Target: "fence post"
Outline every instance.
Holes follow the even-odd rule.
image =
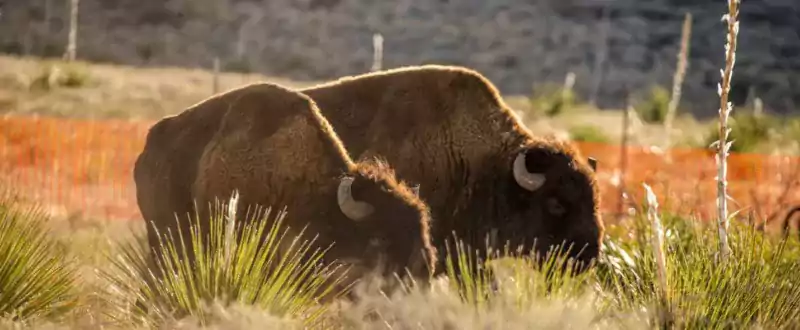
[[[212,90],[213,94],[217,94],[219,91],[219,75],[220,67],[219,58],[215,57],[213,61],[213,73]]]
[[[383,53],[383,36],[379,33],[375,33],[373,36],[373,63],[370,71],[378,71],[382,69]]]
[[[78,17],[78,12],[79,0],[70,0],[70,24],[68,38],[68,43],[66,51],[63,57],[68,61],[74,61],[76,57],[76,49],[77,35],[78,23],[77,25]]]

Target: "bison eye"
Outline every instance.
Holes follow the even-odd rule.
[[[551,214],[557,216],[562,216],[566,213],[566,209],[565,208],[557,199],[553,198],[549,198],[546,203],[547,211]]]

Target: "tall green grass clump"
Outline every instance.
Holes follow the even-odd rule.
[[[345,291],[335,291],[343,273],[335,274],[340,268],[331,265],[319,265],[326,250],[312,249],[313,240],[301,242],[302,231],[297,237],[286,237],[289,231],[281,228],[286,212],[281,212],[275,217],[270,217],[270,211],[248,213],[247,221],[236,222],[236,198],[225,209],[217,204],[208,222],[208,234],[201,237],[198,219],[190,224],[191,238],[185,238],[179,233],[176,237],[170,233],[161,237],[161,262],[156,262],[157,272],[165,275],[160,278],[148,269],[148,257],[141,245],[136,243],[127,243],[122,246],[121,254],[113,260],[114,271],[104,273],[104,277],[110,281],[110,292],[115,308],[109,315],[118,321],[155,326],[163,325],[185,318],[191,318],[203,325],[212,324],[217,317],[210,306],[252,306],[296,326],[311,326],[317,323],[327,307],[317,302],[321,297],[336,296]],[[183,257],[189,250],[194,252],[195,262]]]
[[[78,88],[88,86],[91,80],[91,76],[89,68],[86,64],[73,62],[72,63],[56,61],[52,61],[43,64],[38,74],[33,77],[30,82],[29,89],[36,90],[50,91],[59,88]]]
[[[666,265],[668,281],[667,292],[673,325],[679,328],[710,329],[749,328],[759,326],[770,328],[788,328],[800,326],[800,278],[795,277],[800,268],[797,261],[800,256],[800,246],[765,236],[750,226],[733,222],[728,236],[732,254],[723,264],[717,263],[719,251],[714,223],[701,223],[672,215],[665,214]],[[652,245],[648,243],[651,224],[640,216],[633,219],[633,238],[626,239],[606,240],[604,254],[598,270],[598,280],[607,292],[610,304],[616,308],[636,308],[657,305],[657,267]]]
[[[647,312],[605,309],[602,296],[597,294],[594,269],[577,274],[572,269],[573,264],[560,247],[554,247],[544,254],[517,250],[512,251],[507,247],[501,251],[490,251],[485,259],[478,257],[480,253],[456,239],[455,247],[447,246],[445,273],[432,281],[430,286],[411,286],[406,290],[387,295],[357,286],[358,300],[351,306],[345,305],[343,321],[346,329],[373,329],[377,328],[396,329],[575,329],[648,329]]]
[[[535,116],[555,117],[566,113],[571,109],[578,105],[579,100],[575,92],[571,89],[560,85],[548,84],[543,84],[533,92],[529,100],[530,108]]]
[[[472,251],[459,240],[456,246],[455,260],[449,256],[446,260],[446,275],[454,290],[468,303],[481,306],[498,297],[508,298],[513,295],[516,307],[533,302],[529,299],[545,298],[554,296],[567,297],[578,296],[589,288],[592,271],[578,273],[574,271],[576,265],[573,260],[568,258],[563,245],[551,247],[546,253],[542,254],[532,251],[511,250],[507,245],[503,251],[491,251],[485,261],[478,258],[478,251]],[[504,290],[505,294],[497,295],[497,293]],[[513,290],[508,286],[513,282]]]
[[[656,123],[660,124],[664,122],[668,116],[671,96],[669,91],[665,88],[661,86],[655,86],[650,89],[644,101],[635,108],[641,120],[647,123]]]
[[[45,227],[48,217],[37,206],[21,207],[11,198],[4,196],[0,198],[0,319],[17,322],[23,322],[41,320],[60,320],[76,307],[77,298],[76,281],[76,265],[73,259],[60,249],[56,240],[50,236]]]
[[[579,141],[601,143],[608,143],[612,140],[603,130],[596,126],[592,125],[577,125],[570,128],[569,131],[570,138],[575,141]]]
[[[766,115],[757,115],[750,113],[743,112],[732,116],[732,121],[729,125],[730,131],[728,138],[734,141],[729,150],[733,152],[752,152],[757,151],[759,147],[770,140],[780,128],[780,122],[773,117]],[[709,128],[709,131],[706,136],[706,145],[710,145],[719,139],[718,132],[718,127],[714,126]]]

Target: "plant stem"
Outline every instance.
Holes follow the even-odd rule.
[[[740,0],[728,0],[728,13],[722,17],[727,24],[727,42],[725,47],[726,53],[725,69],[722,72],[722,81],[718,88],[718,93],[720,97],[719,122],[719,139],[716,144],[717,150],[717,161],[718,169],[717,186],[718,194],[717,198],[718,208],[718,226],[720,245],[720,256],[722,261],[726,261],[730,253],[730,249],[728,241],[728,229],[729,225],[727,203],[727,166],[726,159],[730,146],[727,138],[730,131],[728,127],[728,118],[733,108],[728,99],[735,60],[735,53],[736,49],[739,24],[738,19]]]

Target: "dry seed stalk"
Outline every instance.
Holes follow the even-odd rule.
[[[717,198],[718,210],[718,226],[720,245],[720,257],[722,261],[726,260],[730,253],[730,249],[728,241],[728,230],[729,224],[727,202],[728,197],[727,192],[727,165],[726,160],[732,141],[728,143],[727,138],[730,131],[728,127],[728,117],[733,109],[731,104],[728,100],[734,64],[735,64],[735,55],[739,25],[738,17],[740,0],[728,0],[728,13],[723,16],[722,20],[727,23],[727,42],[725,46],[726,56],[725,69],[721,70],[722,82],[718,86],[718,93],[720,97],[719,122],[719,140],[715,143],[717,150],[717,159],[718,173],[717,182],[718,194]]]

